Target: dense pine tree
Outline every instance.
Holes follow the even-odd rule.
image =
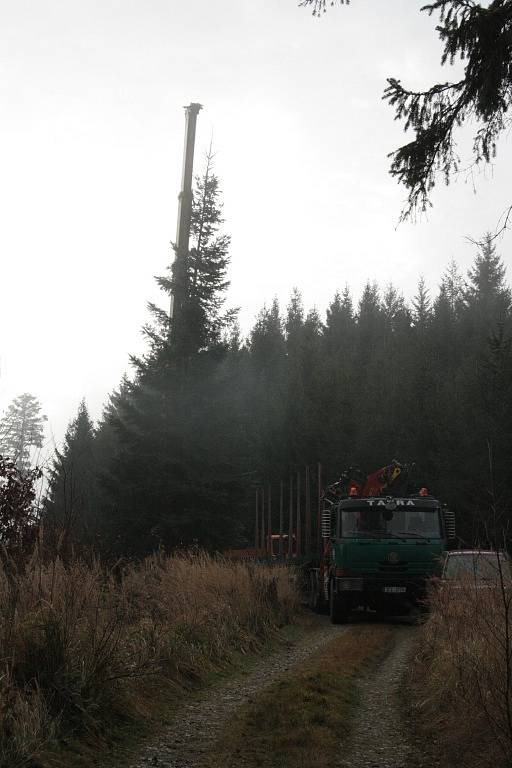
[[[422,276],[418,283],[417,293],[412,300],[412,315],[414,327],[422,334],[427,330],[431,320],[431,302],[424,278]]]
[[[254,489],[272,484],[276,495],[279,481],[321,460],[326,481],[334,480],[345,467],[356,464],[369,471],[395,458],[416,463],[418,478],[458,512],[460,532],[471,542],[476,520],[486,518],[493,501],[505,520],[510,519],[512,446],[512,366],[511,301],[503,264],[490,237],[484,240],[465,283],[455,263],[450,263],[432,299],[422,278],[410,307],[393,284],[381,291],[375,283],[367,282],[356,308],[348,287],[333,297],[324,320],[315,309],[305,311],[300,293],[294,289],[283,317],[277,300],[262,309],[244,342],[236,325],[229,326],[221,305],[226,286],[227,252],[219,228],[218,185],[213,200],[195,215],[195,243],[221,243],[218,260],[196,253],[190,263],[190,286],[203,286],[194,299],[200,322],[185,348],[174,344],[165,313],[147,330],[150,345],[146,357],[135,361],[137,375],[115,392],[94,435],[84,409],[71,426],[55,472],[48,509],[63,496],[63,469],[83,456],[95,461],[99,490],[99,536],[107,554],[138,556],[162,546],[170,549],[195,543],[215,549],[253,541]],[[203,184],[197,187],[198,200],[208,201],[205,189],[211,181],[210,168]],[[77,519],[90,521],[90,498]],[[78,453],[78,445],[88,445],[93,453]],[[160,281],[167,293],[173,282]]]
[[[133,358],[137,376],[133,382],[125,382],[122,390],[112,402],[101,426],[100,434],[114,434],[117,442],[107,463],[102,483],[108,498],[104,522],[104,534],[113,552],[138,555],[162,546],[170,548],[189,545],[198,539],[204,545],[217,546],[227,529],[236,537],[237,524],[235,519],[240,483],[241,436],[237,419],[238,409],[232,407],[230,396],[233,385],[233,366],[225,363],[229,356],[236,356],[234,337],[229,341],[223,336],[234,316],[234,312],[222,313],[225,292],[229,284],[227,277],[229,237],[220,231],[222,222],[219,183],[214,173],[210,152],[203,177],[196,179],[192,221],[192,244],[187,266],[187,293],[183,306],[183,313],[169,331],[168,317],[162,309],[152,306],[154,324],[144,329],[149,341],[149,351],[143,359]],[[168,294],[173,290],[172,278],[158,278],[159,286]]]
[[[50,478],[48,494],[45,503],[45,524],[49,532],[61,537],[63,545],[70,541],[89,546],[97,545],[101,526],[101,499],[98,487],[98,480],[100,468],[96,455],[95,431],[84,400],[78,408],[77,416],[69,424],[62,449],[56,451]]]
[[[248,438],[250,442],[253,467],[248,468],[256,471],[256,475],[265,479],[284,470],[287,459],[286,410],[287,388],[287,355],[285,334],[278,301],[274,300],[270,308],[265,307],[260,311],[250,335],[248,347],[249,351],[248,374],[245,385],[250,413],[248,425]]]
[[[37,398],[28,393],[24,393],[13,400],[0,420],[0,454],[12,458],[20,469],[28,469],[31,462],[31,451],[42,447],[44,434],[44,423],[48,418],[41,413],[41,406]]]
[[[475,332],[485,336],[494,330],[498,323],[504,323],[508,317],[512,301],[512,296],[510,290],[505,283],[505,268],[498,254],[491,234],[487,233],[481,245],[472,269],[468,271],[468,281],[464,294],[464,300]]]

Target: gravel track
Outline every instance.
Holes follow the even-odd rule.
[[[156,740],[145,746],[136,760],[130,763],[130,768],[147,768],[152,765],[161,768],[195,768],[201,764],[201,759],[211,748],[230,715],[234,710],[248,701],[261,689],[277,680],[289,671],[291,667],[303,661],[336,637],[346,631],[346,627],[332,626],[326,621],[295,644],[260,661],[256,669],[244,675],[240,675],[203,693],[200,699],[195,699],[184,702],[180,711],[170,725],[166,725],[164,730]]]
[[[222,683],[204,691],[199,697],[185,701],[173,721],[165,726],[159,737],[143,747],[136,760],[129,763],[129,768],[200,768],[204,757],[208,754],[233,711],[253,698],[260,690],[274,682],[349,628],[332,626],[326,620],[296,643],[258,662],[258,667],[249,672],[239,674]],[[352,735],[348,743],[340,745],[340,756],[333,768],[441,768],[441,764],[425,751],[425,747],[412,733],[404,716],[403,685],[413,648],[415,629],[409,626],[396,626],[394,630],[395,641],[390,651],[375,670],[359,681],[360,703],[356,713]],[[350,631],[357,631],[357,625],[350,625]]]
[[[376,670],[359,682],[360,702],[355,719],[352,736],[348,744],[344,746],[341,758],[336,768],[440,768],[430,755],[425,754],[424,746],[413,737],[407,724],[404,719],[404,704],[402,700],[404,679],[410,664],[415,632],[414,627],[398,626],[395,630],[395,642],[389,653],[381,662]]]

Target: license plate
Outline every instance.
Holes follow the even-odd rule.
[[[396,594],[397,593],[405,593],[406,591],[406,587],[404,586],[387,586],[383,588],[383,592]]]

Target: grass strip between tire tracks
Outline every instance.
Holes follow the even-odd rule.
[[[209,768],[298,768],[314,765],[318,768],[329,768],[350,732],[352,719],[358,704],[357,678],[366,673],[388,652],[392,642],[392,629],[385,626],[358,625],[350,628],[322,649],[318,654],[293,668],[290,673],[262,690],[255,698],[239,709],[224,729],[216,745],[205,764]]]

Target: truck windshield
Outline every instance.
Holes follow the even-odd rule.
[[[365,507],[362,508],[341,509],[341,528],[340,533],[342,537],[386,537],[395,536],[417,538],[440,538],[440,527],[438,509],[397,509],[392,511],[381,508],[373,508]]]

